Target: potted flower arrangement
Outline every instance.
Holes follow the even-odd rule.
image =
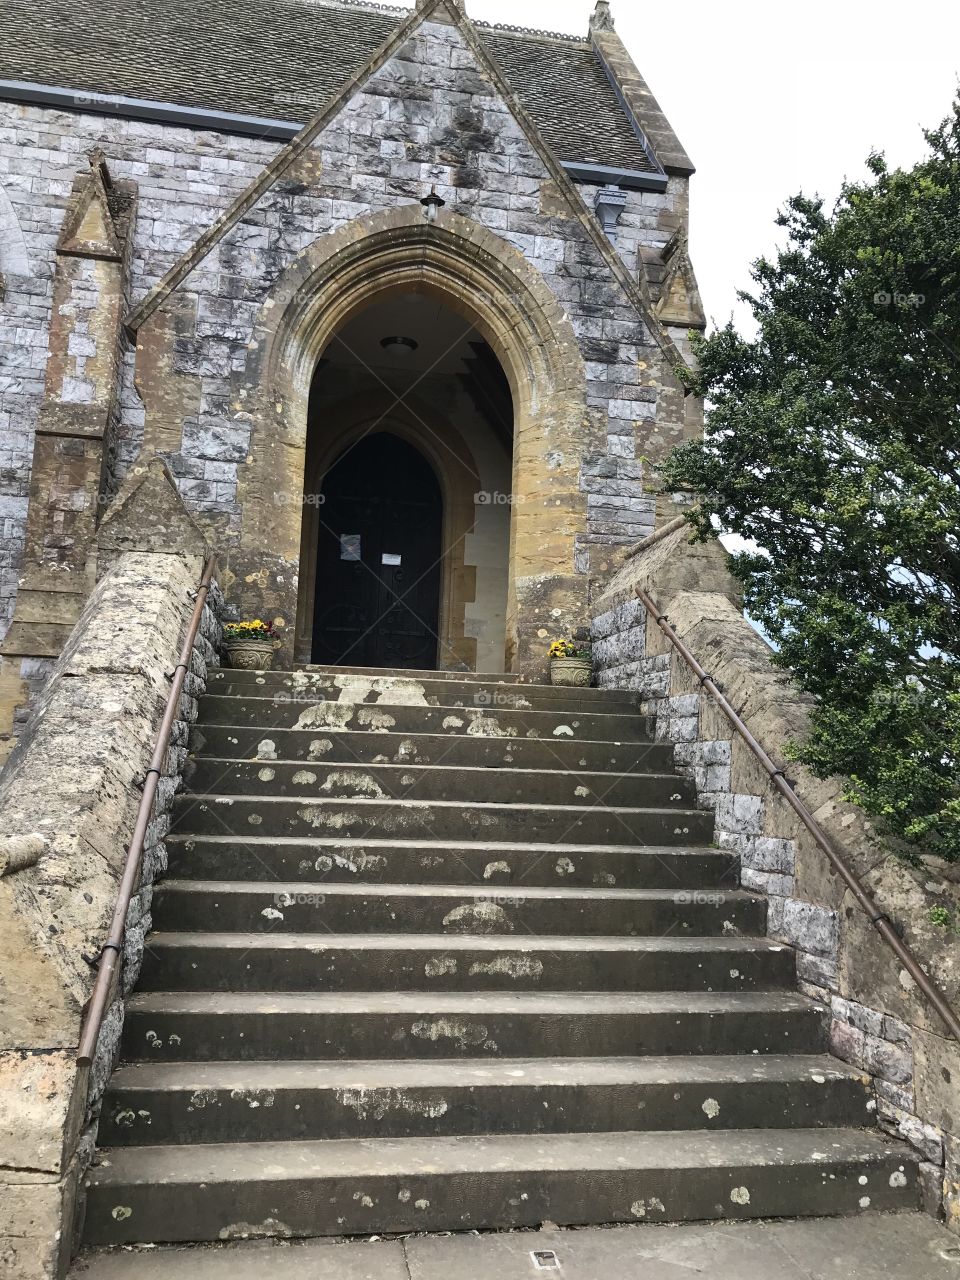
[[[549,649],[551,684],[556,686],[589,687],[592,679],[592,656],[589,643],[578,640],[559,639],[553,642]]]
[[[274,655],[273,624],[259,619],[249,621],[229,622],[224,625],[224,635],[223,646],[228,665],[234,669],[267,670],[271,667]]]

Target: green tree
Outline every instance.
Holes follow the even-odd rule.
[[[783,251],[752,266],[753,291],[739,295],[752,307],[758,335],[745,339],[729,324],[698,343],[697,391],[709,399],[705,438],[675,450],[665,469],[665,489],[691,488],[704,500],[693,519],[702,538],[718,529],[740,535],[761,549],[734,556],[733,569],[744,585],[747,609],[778,646],[775,660],[818,700],[809,739],[791,750],[820,776],[847,775],[850,797],[920,851],[960,860],[960,620],[960,97],[942,126],[925,134],[930,152],[912,170],[890,170],[881,155],[870,156],[868,181],[846,184],[832,213],[817,198],[793,197],[777,220],[786,233]]]

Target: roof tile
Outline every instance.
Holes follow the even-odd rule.
[[[396,29],[405,11],[314,0],[73,0],[0,0],[0,78],[258,117],[303,122],[334,95]],[[654,168],[589,42],[478,26],[479,38],[498,63],[521,102],[559,158],[648,171]]]

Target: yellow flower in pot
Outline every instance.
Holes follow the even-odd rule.
[[[272,623],[258,619],[225,623],[223,645],[227,665],[235,669],[258,670],[269,670],[272,665],[275,647]]]
[[[551,684],[556,686],[579,687],[589,687],[592,680],[592,657],[589,644],[577,640],[559,639],[552,642],[549,649]]]

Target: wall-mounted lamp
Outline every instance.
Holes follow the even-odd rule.
[[[382,348],[392,354],[404,356],[408,356],[418,349],[419,343],[414,339],[403,336],[388,336],[380,340]]]
[[[439,210],[445,206],[446,202],[437,194],[435,185],[433,186],[429,195],[420,200],[420,204],[424,207],[426,219],[428,223],[436,223]]]

